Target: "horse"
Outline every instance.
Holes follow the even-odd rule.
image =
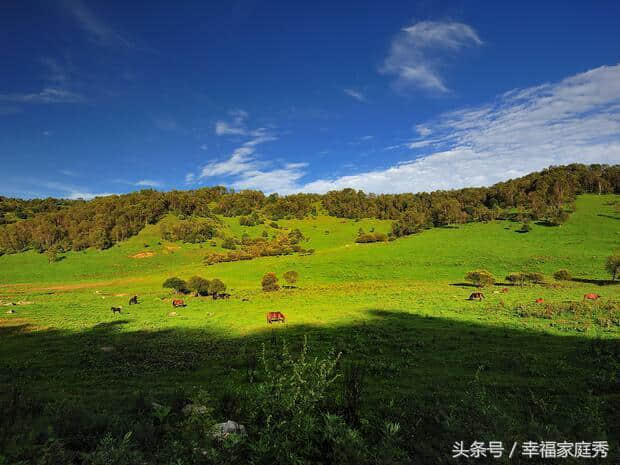
[[[600,298],[601,296],[595,293],[588,293],[584,295],[584,300],[596,300]]]
[[[280,322],[285,323],[285,317],[283,313],[279,312],[268,312],[267,315],[267,323],[271,324],[273,322]]]
[[[120,315],[122,308],[123,307],[111,307],[111,310],[113,314],[115,313],[119,313]]]
[[[134,296],[130,298],[129,303],[129,305],[138,304],[138,298],[135,294]]]
[[[480,301],[483,299],[484,299],[484,294],[481,292],[474,292],[469,296],[468,300],[476,300],[476,299]]]
[[[173,308],[174,307],[185,307],[186,305],[183,300],[177,299],[176,299],[172,301]]]
[[[535,298],[535,303],[540,304],[544,303],[544,299],[542,298],[537,298],[536,300]]]

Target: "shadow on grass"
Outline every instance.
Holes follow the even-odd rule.
[[[572,278],[572,281],[577,282],[597,285],[598,286],[616,285],[620,284],[620,281],[616,280],[617,281],[609,280],[596,279],[576,278]]]
[[[404,431],[416,431],[408,440],[413,451],[425,439],[445,443],[447,452],[455,439],[431,422],[419,429],[420,414],[430,418],[461,400],[478,368],[483,382],[506,414],[513,418],[525,438],[537,431],[529,429],[529,417],[543,398],[545,408],[557,405],[574,413],[593,395],[606,400],[607,405],[602,415],[610,437],[620,437],[620,420],[616,414],[620,405],[620,388],[608,360],[620,358],[620,346],[617,340],[594,340],[575,335],[557,335],[514,327],[515,319],[505,326],[412,314],[403,309],[367,309],[364,319],[348,324],[330,326],[294,323],[294,316],[278,327],[268,326],[244,336],[234,336],[211,327],[128,330],[129,318],[105,321],[83,331],[56,329],[35,330],[23,321],[0,327],[0,392],[18,382],[41,399],[67,398],[86,404],[89,409],[122,412],[131,408],[129,400],[137,390],[147,392],[159,400],[177,386],[193,389],[200,385],[217,399],[234,392],[250,392],[254,387],[247,373],[250,358],[256,358],[263,346],[275,352],[285,337],[292,353],[298,353],[307,335],[311,356],[328,353],[332,349],[342,354],[342,360],[363,362],[367,375],[362,406],[369,418],[377,416],[399,422]],[[596,439],[579,437],[580,429],[556,411],[549,410],[544,420],[552,429],[579,440]],[[469,310],[481,319],[495,310],[484,302]],[[342,386],[338,385],[332,394],[334,399],[339,398]],[[257,321],[263,321],[264,314],[256,312]],[[170,326],[179,323],[170,319]]]
[[[600,213],[596,216],[603,217],[611,219],[620,220],[620,216],[616,216],[605,214],[600,214]]]

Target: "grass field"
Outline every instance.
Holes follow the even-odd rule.
[[[449,456],[451,441],[470,438],[464,426],[450,431],[435,416],[465,402],[490,402],[516,425],[510,432],[490,429],[488,440],[600,440],[603,433],[617,450],[620,433],[620,374],[620,286],[610,282],[603,265],[606,257],[620,248],[620,219],[611,206],[618,196],[580,196],[569,222],[557,228],[534,224],[530,233],[518,233],[519,224],[503,221],[467,224],[452,228],[438,228],[388,243],[355,244],[358,228],[389,232],[390,222],[370,219],[357,221],[320,216],[314,219],[278,221],[281,227],[301,230],[309,239],[302,247],[316,249],[314,255],[274,257],[204,266],[201,257],[220,246],[161,242],[158,225],[148,226],[138,236],[104,251],[69,252],[58,263],[48,263],[46,256],[32,252],[0,257],[0,302],[30,302],[0,309],[15,309],[15,314],[0,314],[0,384],[5,388],[18,383],[39,399],[70,399],[93,411],[130,410],[128,399],[139,390],[164,403],[180,385],[187,392],[202,386],[217,400],[241,391],[249,384],[246,366],[247,355],[284,337],[297,349],[306,334],[312,353],[324,354],[333,347],[344,359],[362,362],[366,371],[361,416],[371,423],[378,418],[400,422],[405,447],[420,458],[433,456],[423,443],[442,446],[437,456]],[[225,301],[189,296],[183,297],[188,305],[170,317],[172,294],[160,284],[171,275],[186,279],[194,275],[223,279],[233,297]],[[477,268],[489,269],[501,283],[486,289],[484,302],[467,301],[472,289],[464,280],[465,273]],[[280,275],[291,268],[301,274],[297,287],[267,294],[260,289],[260,277],[270,270]],[[525,270],[545,273],[549,284],[508,288],[508,293],[500,293],[506,273]],[[258,236],[269,226],[240,227],[236,218],[224,218],[232,234]],[[265,312],[283,311],[288,319],[285,325],[266,325]],[[559,268],[569,268],[575,280],[557,282],[550,276]],[[583,302],[583,294],[594,291],[603,297],[596,303]],[[129,307],[126,300],[136,293],[141,304]],[[216,401],[223,422],[231,412]],[[124,306],[122,315],[111,315],[110,306]],[[478,391],[471,393],[478,372]],[[484,406],[469,404],[474,413]],[[534,304],[535,298],[544,298],[545,304]]]

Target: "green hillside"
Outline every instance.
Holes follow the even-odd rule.
[[[448,462],[451,445],[456,438],[498,440],[608,440],[618,448],[620,393],[618,387],[620,332],[620,288],[603,268],[607,256],[620,252],[620,217],[614,208],[618,195],[579,195],[575,211],[561,227],[534,223],[530,232],[522,233],[518,222],[494,221],[436,228],[384,243],[356,244],[357,230],[389,232],[392,221],[372,219],[354,220],[320,215],[301,220],[278,220],[279,231],[267,225],[241,227],[237,217],[220,217],[228,235],[258,237],[299,229],[306,238],[302,247],[316,250],[311,256],[296,254],[205,266],[204,255],[222,250],[220,238],[195,245],[161,240],[159,224],[147,226],[136,235],[105,250],[67,251],[55,264],[36,251],[0,256],[0,303],[28,302],[6,308],[16,313],[0,315],[0,383],[6,391],[18,381],[26,394],[43,402],[66,401],[96,413],[107,429],[136,430],[143,420],[136,416],[131,401],[139,390],[162,405],[171,405],[179,389],[191,396],[199,387],[209,393],[217,422],[235,417],[252,423],[246,400],[257,386],[248,376],[249,354],[260,353],[262,342],[273,351],[285,338],[296,352],[307,335],[311,354],[323,356],[332,349],[342,353],[341,363],[358,362],[365,368],[364,387],[357,428],[365,438],[379,437],[385,421],[400,424],[399,450],[422,463]],[[187,279],[194,275],[220,279],[227,283],[230,301],[183,295],[187,307],[174,310],[171,305],[172,294],[160,284],[171,275]],[[486,298],[481,303],[466,300],[474,288],[463,280],[466,272],[479,268],[490,270],[499,284],[482,289]],[[296,287],[266,294],[259,283],[267,271],[280,276],[289,269],[301,275]],[[503,277],[519,270],[545,273],[546,285],[508,286]],[[288,317],[285,325],[267,325],[264,314],[279,310]],[[340,413],[340,383],[332,386],[327,404]],[[562,267],[572,272],[573,281],[555,281],[551,275]],[[45,431],[47,424],[43,421],[23,425],[28,430]],[[601,294],[597,302],[583,302],[584,293]],[[137,294],[141,304],[129,307],[126,300]],[[112,315],[110,306],[123,306],[122,315]],[[161,221],[179,221],[172,214]],[[380,446],[368,439],[371,450]],[[575,413],[579,405],[588,413]]]

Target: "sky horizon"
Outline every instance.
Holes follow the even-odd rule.
[[[415,192],[486,186],[558,164],[620,163],[620,3],[608,2],[593,4],[426,1],[381,5],[367,0],[351,4],[238,1],[219,5],[189,0],[178,6],[164,1],[136,2],[61,0],[55,2],[6,0],[0,7],[3,67],[0,76],[0,195],[19,198],[52,197],[75,199],[130,192],[144,188],[167,190],[222,185],[236,190],[257,189],[267,193],[323,192],[349,187],[375,193]]]

